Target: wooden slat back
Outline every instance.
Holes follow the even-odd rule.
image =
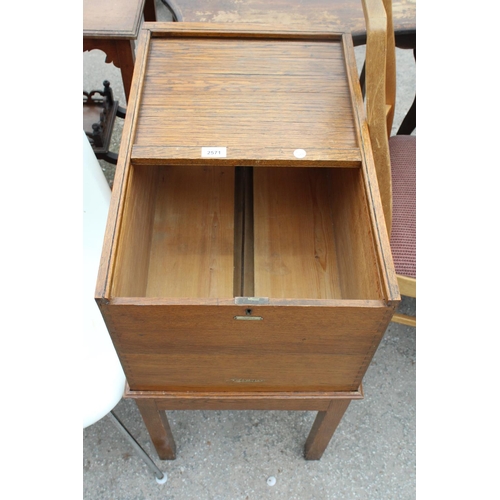
[[[391,169],[388,141],[394,115],[396,80],[394,32],[393,28],[391,0],[362,0],[367,29],[366,64],[366,104],[367,118],[381,197],[386,221],[387,229],[390,235],[392,219],[392,192]]]

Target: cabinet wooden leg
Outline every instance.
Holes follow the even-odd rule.
[[[176,445],[166,415],[165,411],[159,410],[156,404],[155,400],[144,400],[137,399],[136,402],[157,453],[161,460],[172,460],[176,458]]]
[[[350,402],[350,399],[336,399],[331,401],[330,405],[326,411],[319,411],[310,432],[305,445],[305,460],[319,460],[322,456],[332,437]]]

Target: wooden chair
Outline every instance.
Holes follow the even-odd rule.
[[[378,180],[400,291],[402,295],[416,298],[416,137],[412,135],[404,135],[400,134],[390,137],[394,114],[396,90],[396,67],[394,33],[392,19],[392,0],[362,0],[367,29],[366,68],[366,108],[369,133],[372,144]],[[416,317],[396,313],[392,321],[416,327]]]

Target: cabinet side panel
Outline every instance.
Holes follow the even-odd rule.
[[[157,168],[153,167],[148,168],[131,166],[129,177],[128,195],[125,201],[122,219],[122,228],[118,243],[115,270],[112,287],[112,295],[128,297],[135,296],[143,296],[146,292],[154,214],[156,196]]]
[[[329,182],[332,217],[335,228],[335,246],[337,251],[339,280],[343,299],[367,299],[382,298],[381,280],[375,247],[375,240],[372,229],[367,197],[365,193],[360,169],[336,169],[330,172]]]

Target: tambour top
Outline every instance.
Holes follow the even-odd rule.
[[[346,74],[350,67],[345,60],[345,41],[341,35],[293,36],[278,38],[262,33],[251,36],[186,35],[182,36],[153,36],[144,55],[146,63],[137,62],[143,69],[132,152],[132,162],[139,163],[199,164],[216,161],[229,165],[324,166],[360,166],[359,144],[353,109],[353,93],[349,84],[356,76]]]

